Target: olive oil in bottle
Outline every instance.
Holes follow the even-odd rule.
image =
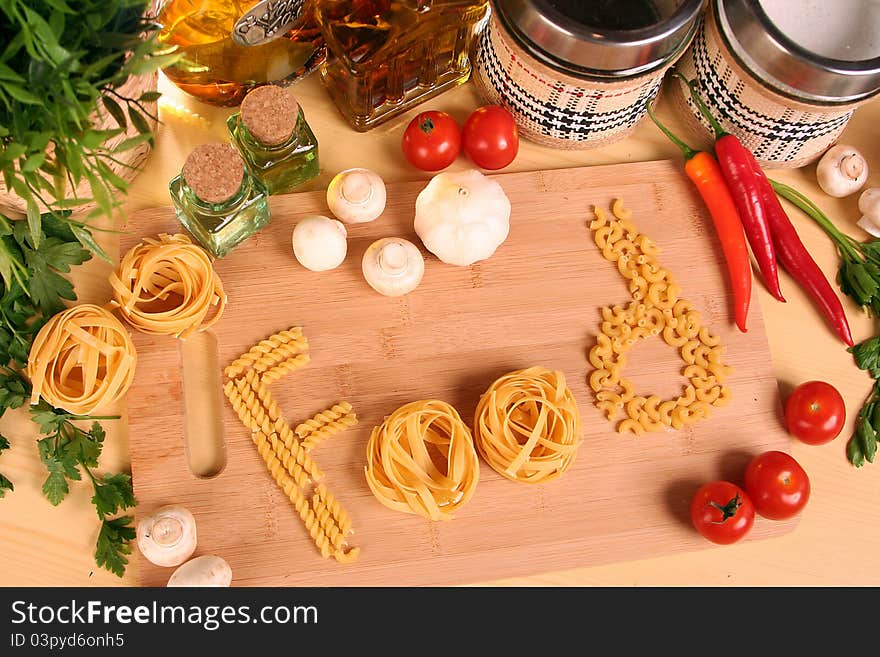
[[[210,104],[225,106],[238,105],[250,89],[268,83],[291,83],[310,73],[323,62],[326,52],[321,34],[314,21],[314,0],[165,0],[160,7],[157,20],[162,26],[158,39],[166,45],[175,47],[183,55],[177,62],[163,70],[167,77],[182,90]]]
[[[322,80],[340,111],[356,130],[367,130],[446,90],[467,81],[470,73],[469,49],[476,33],[481,29],[488,12],[488,0],[316,0],[316,18],[331,54],[321,69]]]

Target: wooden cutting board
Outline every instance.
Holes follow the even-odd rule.
[[[219,370],[261,338],[298,324],[310,340],[312,364],[274,384],[272,391],[291,425],[343,399],[353,403],[361,424],[319,446],[313,453],[328,485],[353,516],[361,558],[347,566],[320,557],[291,505],[273,483],[242,424],[221,397],[221,418],[198,417],[195,426],[220,426],[225,436],[226,466],[218,476],[198,479],[188,468],[185,430],[187,415],[200,411],[185,408],[180,345],[172,338],[135,335],[140,362],[128,399],[132,466],[139,518],[170,502],[187,506],[198,519],[199,554],[218,553],[231,563],[235,585],[440,585],[482,581],[710,547],[688,524],[689,499],[701,483],[722,477],[739,481],[748,458],[767,449],[788,450],[789,440],[781,424],[779,396],[757,299],[753,302],[747,335],[739,333],[728,320],[730,303],[720,249],[707,214],[677,162],[654,162],[497,175],[513,207],[509,238],[491,259],[470,267],[449,267],[428,254],[423,285],[405,298],[386,298],[372,291],[360,276],[361,255],[374,239],[397,235],[418,242],[412,230],[414,201],[425,182],[389,184],[386,214],[373,223],[349,227],[349,256],[337,271],[306,272],[293,258],[289,236],[297,220],[311,213],[329,214],[323,193],[311,192],[272,198],[272,224],[215,265],[228,292],[229,306],[215,329],[217,362],[196,375],[207,381],[200,392],[218,399]],[[386,509],[373,498],[364,479],[365,446],[371,429],[401,404],[421,398],[440,398],[453,404],[470,424],[479,395],[502,373],[538,364],[564,371],[580,407],[585,429],[575,464],[559,481],[533,486],[508,482],[481,462],[480,482],[473,500],[449,523],[437,523]],[[601,256],[587,227],[593,203],[607,207],[618,196],[633,210],[635,224],[662,247],[661,260],[727,347],[727,362],[734,366],[732,403],[695,427],[639,437],[617,434],[593,405],[586,354],[599,327],[601,306],[625,303],[629,295],[615,267]],[[684,382],[677,352],[658,339],[641,342],[630,354],[628,373],[642,394],[678,395]],[[132,214],[123,249],[145,236],[181,231],[170,207]],[[791,531],[796,521],[781,523],[758,519],[748,541]],[[172,571],[140,560],[143,584],[164,585]]]

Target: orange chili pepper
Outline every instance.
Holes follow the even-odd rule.
[[[752,275],[748,248],[740,215],[718,163],[710,153],[693,149],[683,142],[664,126],[654,115],[650,100],[647,106],[649,116],[670,140],[679,147],[685,158],[685,172],[697,189],[710,213],[725,258],[733,294],[735,322],[740,331],[747,332],[747,318],[751,295]]]

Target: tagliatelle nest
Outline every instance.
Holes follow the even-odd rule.
[[[78,415],[87,415],[120,399],[128,389],[133,379],[137,358],[135,347],[125,326],[107,310],[96,305],[82,304],[57,314],[39,331],[32,345],[26,370],[32,384],[32,403],[36,403],[41,396],[53,406]]]
[[[509,479],[527,483],[543,483],[557,478],[563,474],[573,462],[578,446],[580,430],[580,416],[577,404],[567,384],[564,373],[541,367],[533,367],[509,373],[497,379],[481,397],[476,410],[474,425],[474,435],[477,448],[488,464],[499,473]]]
[[[110,277],[115,306],[131,325],[144,333],[175,336],[184,339],[196,330],[205,330],[219,320],[225,307],[227,298],[220,279],[213,268],[211,258],[205,250],[194,244],[183,234],[171,235],[161,234],[158,239],[146,238],[123,256],[117,269]],[[206,319],[213,308],[213,315]]]
[[[365,472],[369,487],[379,501],[390,509],[420,515],[431,520],[451,520],[456,512],[472,498],[479,479],[479,464],[471,433],[456,410],[446,402],[435,400],[421,400],[406,404],[389,415],[380,426],[374,428],[367,446],[367,464]]]

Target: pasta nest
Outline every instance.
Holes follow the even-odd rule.
[[[162,335],[172,335],[184,339],[196,330],[205,330],[220,319],[227,300],[221,280],[214,270],[211,258],[205,250],[194,244],[183,234],[170,235],[162,234],[156,239],[146,238],[123,256],[117,269],[110,277],[115,306],[131,325],[144,333]],[[206,317],[213,308],[214,314],[206,322]]]
[[[479,464],[471,433],[456,410],[446,402],[435,400],[421,400],[406,404],[392,413],[381,425],[373,429],[367,447],[366,479],[372,492],[383,505],[394,510],[420,515],[431,520],[448,520],[472,498],[479,479]]]
[[[32,383],[32,403],[36,403],[41,396],[53,406],[78,415],[87,415],[120,399],[128,389],[133,379],[137,358],[135,347],[125,326],[107,310],[96,305],[85,304],[72,307],[52,317],[38,332],[31,347],[26,371]]]
[[[480,453],[491,467],[506,478],[525,483],[542,483],[558,478],[572,465],[578,447],[581,421],[577,404],[562,372],[540,367],[533,367],[509,373],[497,379],[481,397],[475,413],[474,430],[475,442]]]

